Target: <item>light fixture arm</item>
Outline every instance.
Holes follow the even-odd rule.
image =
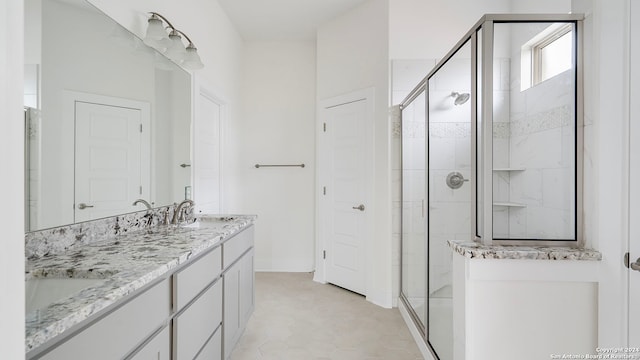
[[[163,53],[170,59],[187,69],[192,70],[201,69],[204,65],[197,53],[197,49],[191,39],[183,32],[175,28],[167,18],[156,12],[148,12],[149,16],[148,23],[147,34],[144,41],[145,44]],[[189,42],[185,48],[181,37],[183,37]],[[165,32],[170,29],[168,36]]]
[[[154,12],[150,12],[148,13],[152,15],[153,18],[154,16],[159,18],[165,22],[166,22],[169,27],[173,30],[176,30],[176,28],[171,24],[167,18],[158,13]]]
[[[177,29],[173,28],[173,30],[182,35],[189,43],[189,45],[193,46],[195,47],[194,43],[191,40],[185,33]]]
[[[165,22],[171,30],[176,32],[183,36],[189,43],[189,45],[195,46],[193,42],[183,31],[179,30],[173,26],[167,18],[158,13],[154,12],[149,12],[151,15],[159,18]]]

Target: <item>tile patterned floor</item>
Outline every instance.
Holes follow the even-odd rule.
[[[388,360],[412,360],[423,359],[397,309],[384,309],[368,302],[361,296],[332,285],[324,285],[312,281],[312,273],[256,273],[256,309],[243,335],[231,356],[232,360]]]

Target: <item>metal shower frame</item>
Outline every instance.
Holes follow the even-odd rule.
[[[399,104],[401,111],[424,93],[426,121],[425,132],[427,171],[429,155],[429,97],[429,80],[469,41],[471,46],[471,174],[469,183],[471,187],[471,233],[474,240],[484,245],[518,245],[533,246],[538,245],[576,247],[584,247],[583,224],[583,168],[584,118],[583,67],[583,26],[584,14],[485,14],[471,28]],[[493,239],[493,201],[484,201],[482,205],[483,218],[482,222],[483,236],[478,236],[478,206],[477,188],[478,176],[482,174],[482,194],[485,199],[493,199],[493,69],[494,23],[534,23],[542,23],[563,22],[575,24],[574,42],[575,46],[575,92],[574,97],[575,113],[575,236],[573,240]],[[427,271],[425,282],[425,299],[426,321],[423,325],[402,290],[402,239],[401,242],[400,299],[433,356],[439,358],[429,341],[429,323],[428,302],[429,276]],[[426,245],[425,250],[425,265],[428,270],[428,248],[429,224],[428,216],[425,226]],[[482,64],[481,75],[477,71],[479,50],[482,56],[481,60]],[[429,197],[428,179],[425,183],[425,190],[427,205]],[[479,155],[482,160],[484,173],[478,171]],[[477,149],[479,134],[483,140],[481,149]],[[478,100],[481,101],[482,114],[478,114]],[[478,135],[478,123],[481,118],[481,131]],[[484,94],[479,100],[478,92]],[[478,83],[479,75],[483,82]],[[429,178],[427,173],[425,179]]]

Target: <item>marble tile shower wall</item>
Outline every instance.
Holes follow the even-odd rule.
[[[509,144],[510,166],[525,168],[524,171],[511,172],[502,176],[510,176],[508,189],[510,201],[523,204],[527,207],[509,209],[507,234],[517,238],[572,239],[575,220],[574,183],[575,143],[573,81],[573,73],[568,71],[524,91],[515,90],[511,92],[509,135]]]
[[[494,59],[494,66],[493,71],[494,75],[493,112],[493,160],[495,169],[506,168],[511,168],[510,143],[511,114],[510,89],[510,59]],[[508,171],[493,171],[493,184],[494,202],[510,202],[514,201],[510,197],[510,182],[512,174]],[[510,225],[509,216],[513,210],[509,207],[498,206],[493,209],[494,225],[493,229],[495,238],[505,238],[509,236],[509,229]]]
[[[25,235],[25,255],[27,259],[31,259],[63,253],[76,247],[99,242],[111,237],[125,233],[144,230],[154,226],[165,224],[166,219],[170,219],[174,211],[174,206],[168,206],[153,209],[148,211],[143,211],[74,224],[27,233]],[[193,211],[188,211],[186,215],[186,220],[193,219]]]

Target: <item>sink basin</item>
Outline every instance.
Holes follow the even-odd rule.
[[[31,278],[26,280],[25,285],[25,297],[26,313],[39,309],[44,308],[55,302],[71,296],[79,292],[84,289],[97,285],[106,280],[104,279],[70,278]]]
[[[184,225],[181,225],[181,227],[188,228],[208,228],[223,227],[231,221],[235,219],[235,217],[219,217],[207,216],[197,217],[195,222]]]

